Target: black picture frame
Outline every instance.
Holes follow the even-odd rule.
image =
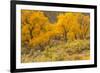
[[[12,70],[9,70],[13,73],[14,72],[22,72],[37,71],[41,71],[50,70],[54,70],[69,69],[73,69],[86,68],[97,67],[97,6],[93,5],[85,5],[73,4],[69,4],[55,3],[40,2],[26,1],[11,1],[11,38],[10,36],[11,46],[10,44],[11,48],[11,58],[10,65],[11,63],[10,69]],[[67,66],[63,66],[51,67],[47,67],[33,68],[28,68],[20,69],[16,69],[16,6],[17,4],[24,5],[36,5],[40,6],[38,5],[47,6],[60,7],[64,7],[79,8],[94,9],[94,49],[95,47],[94,52],[94,64],[81,65]]]

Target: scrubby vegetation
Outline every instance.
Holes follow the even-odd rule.
[[[36,62],[40,62],[57,61],[64,61],[81,60],[86,60],[90,59],[90,24],[90,17],[88,13],[84,13],[66,12],[55,12],[58,14],[53,13],[56,14],[50,18],[50,13],[54,14],[52,13],[54,12],[38,11],[26,10],[22,10],[21,13],[21,26],[22,24],[21,31],[21,62],[23,63]],[[50,20],[55,17],[55,18],[57,18],[52,21]]]

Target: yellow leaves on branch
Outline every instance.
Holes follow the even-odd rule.
[[[28,19],[29,23],[32,25],[37,24],[41,25],[45,25],[48,21],[48,19],[44,14],[43,12],[39,11],[35,11],[31,13]]]
[[[22,10],[21,14],[22,32],[21,31],[22,39],[22,44],[25,45],[26,45],[26,44],[32,48],[33,47],[38,46],[42,46],[42,47],[46,45],[47,44],[49,44],[49,42],[58,38],[59,37],[60,37],[59,40],[63,39],[64,41],[78,39],[84,39],[89,38],[90,26],[90,18],[89,14],[80,13],[70,12],[64,12],[66,13],[60,12],[57,16],[57,21],[54,22],[56,23],[51,23],[49,19],[46,15],[45,12],[41,11],[24,10],[23,10]]]

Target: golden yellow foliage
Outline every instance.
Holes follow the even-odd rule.
[[[51,23],[49,18],[46,14],[45,11],[38,11],[26,10],[22,10],[21,13],[21,35],[22,53],[22,62],[35,62],[52,61],[56,61],[73,60],[86,60],[90,58],[89,52],[89,48],[90,24],[90,18],[89,14],[84,13],[66,12],[59,12],[56,17],[58,19],[53,23]],[[86,53],[83,52],[85,51]]]

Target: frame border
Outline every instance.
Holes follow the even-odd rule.
[[[10,69],[11,73],[16,72],[23,72],[38,71],[52,70],[56,70],[69,69],[75,69],[86,68],[97,67],[97,6],[93,5],[85,5],[75,4],[71,4],[57,3],[53,3],[41,2],[27,1],[11,1],[10,7],[11,6],[10,10],[11,10],[10,14],[11,16],[10,20],[11,26],[10,24],[11,29],[10,27],[10,34],[11,32],[10,37],[10,46],[11,50],[10,53],[11,51],[10,55],[11,59],[10,57]],[[17,4],[28,5],[39,5],[46,6],[61,7],[70,7],[74,8],[72,7],[79,8],[83,8],[94,9],[94,64],[86,65],[81,65],[67,66],[62,66],[52,67],[48,67],[34,68],[28,68],[20,69],[16,69],[16,6]]]

